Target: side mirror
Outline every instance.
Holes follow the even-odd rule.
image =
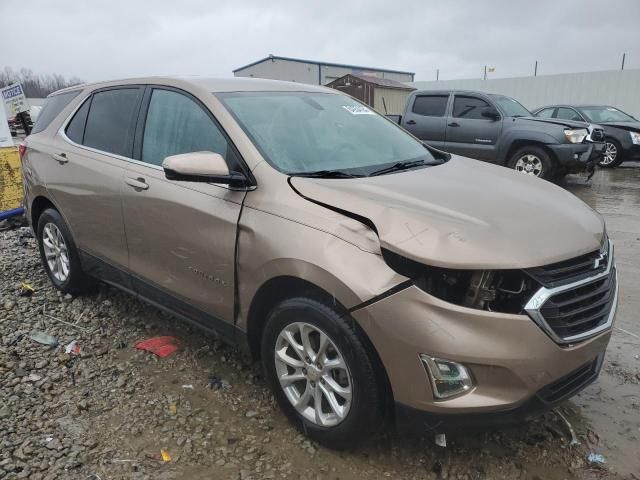
[[[494,107],[489,107],[482,111],[481,115],[486,118],[492,119],[493,120],[497,120],[501,118],[500,114],[496,108]]]
[[[233,187],[246,187],[247,179],[242,173],[230,172],[224,159],[220,154],[207,151],[173,155],[165,158],[162,164],[166,178],[170,180],[193,182],[200,182],[224,184]]]

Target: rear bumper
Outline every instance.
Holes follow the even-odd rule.
[[[399,403],[395,403],[395,412],[396,428],[401,431],[420,434],[435,433],[457,430],[481,429],[513,425],[525,422],[543,414],[553,408],[566,399],[578,393],[596,380],[603,364],[604,351],[595,359],[543,388],[534,395],[516,407],[503,410],[478,413],[447,414],[430,412],[418,409]]]
[[[592,171],[604,153],[605,147],[605,143],[583,143],[579,144],[550,144],[546,146],[551,149],[562,168],[568,173],[576,173],[588,171]]]

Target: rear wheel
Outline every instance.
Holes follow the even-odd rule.
[[[532,145],[525,146],[517,150],[509,159],[508,166],[519,172],[545,179],[552,179],[556,171],[556,167],[555,163],[546,151],[540,147]]]
[[[68,228],[62,217],[58,211],[50,208],[46,210],[40,215],[36,231],[41,259],[47,273],[54,286],[64,293],[78,294],[92,289],[95,285],[95,281],[83,272],[75,244]]]
[[[604,154],[602,158],[598,163],[600,167],[607,168],[614,168],[621,164],[623,160],[622,155],[621,145],[617,141],[613,139],[607,138],[605,141],[605,150]]]
[[[383,417],[383,394],[376,378],[372,356],[352,324],[332,308],[316,300],[301,297],[285,300],[272,311],[266,323],[262,343],[262,359],[265,375],[280,406],[296,426],[310,437],[331,448],[346,448],[364,440]]]

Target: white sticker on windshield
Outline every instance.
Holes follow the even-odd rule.
[[[366,107],[361,105],[343,105],[343,108],[349,112],[354,115],[374,115],[374,112]]]

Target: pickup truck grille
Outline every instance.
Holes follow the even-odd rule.
[[[543,330],[559,343],[569,343],[590,337],[609,328],[612,322],[616,307],[618,290],[617,275],[613,259],[613,245],[607,241],[607,248],[599,251],[597,257],[589,254],[570,261],[543,267],[544,273],[537,272],[540,279],[544,279],[543,286],[534,294],[525,307],[526,311]],[[536,278],[535,273],[528,272],[532,277]],[[586,269],[588,259],[590,268]]]

